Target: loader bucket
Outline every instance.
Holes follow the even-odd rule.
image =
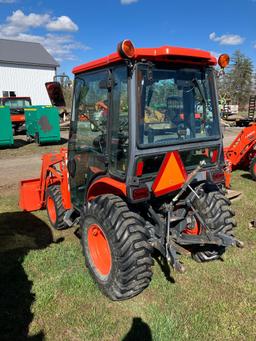
[[[39,178],[37,179],[33,179],[25,180],[21,181],[20,186],[20,192],[19,205],[22,210],[27,211],[33,211],[38,210],[42,208],[42,203],[40,197],[40,180]]]

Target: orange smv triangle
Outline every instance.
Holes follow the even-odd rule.
[[[175,152],[170,152],[166,154],[156,178],[152,186],[152,189],[156,197],[166,194],[177,189],[181,188],[187,177],[186,171],[183,164],[179,154],[176,150]]]

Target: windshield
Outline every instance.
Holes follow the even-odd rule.
[[[165,145],[213,139],[220,136],[214,83],[213,74],[213,70],[209,68],[205,69],[193,69],[189,68],[173,69],[159,69],[155,67],[151,68],[144,65],[138,65],[138,85],[139,119],[138,123],[139,129],[139,145],[142,147],[152,147],[161,145]]]
[[[31,104],[30,100],[26,99],[8,99],[4,101],[3,101],[5,106],[7,106],[11,108],[22,108],[28,106],[32,105]]]

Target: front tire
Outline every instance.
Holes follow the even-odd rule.
[[[127,205],[120,197],[113,195],[104,195],[98,197],[90,203],[85,209],[84,215],[81,220],[82,234],[82,243],[86,264],[92,276],[97,283],[102,292],[112,300],[122,300],[131,298],[137,295],[141,292],[149,285],[152,275],[151,267],[153,263],[151,255],[151,247],[147,241],[150,236],[145,227],[143,219],[137,214],[130,211]]]
[[[220,232],[225,234],[229,236],[233,236],[233,231],[236,225],[234,214],[230,207],[231,203],[229,199],[224,196],[220,191],[216,190],[207,192],[207,191],[202,189],[200,195],[199,199],[196,198],[194,204],[195,209],[197,210],[207,225],[211,232],[216,233]],[[200,247],[194,247],[191,251],[192,258],[198,262],[203,262],[215,260],[220,258],[222,254],[226,251],[226,247],[222,246],[207,245]],[[198,233],[200,235],[200,227]]]
[[[49,220],[53,228],[59,230],[63,229],[67,227],[65,223],[64,222],[64,215],[66,211],[64,207],[63,207],[61,190],[60,189],[60,185],[52,185],[47,189],[46,194],[46,207]]]

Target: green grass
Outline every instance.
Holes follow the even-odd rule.
[[[255,318],[256,314],[256,230],[248,229],[249,220],[256,218],[255,183],[241,171],[235,171],[232,181],[234,190],[243,190],[243,197],[232,204],[236,213],[238,224],[236,236],[245,242],[245,249],[232,248],[227,251],[223,260],[200,265],[184,255],[182,259],[188,271],[184,274],[172,273],[175,283],[168,282],[155,261],[154,274],[150,287],[140,295],[130,300],[122,302],[112,302],[102,295],[85,268],[79,241],[73,234],[74,230],[60,232],[51,230],[48,225],[46,213],[43,211],[32,214],[18,212],[16,196],[0,197],[0,227],[1,273],[3,280],[0,285],[2,297],[0,301],[0,326],[1,340],[20,340],[22,334],[29,335],[28,339],[39,340],[100,340],[150,340],[150,333],[153,340],[255,340],[256,330]]]

